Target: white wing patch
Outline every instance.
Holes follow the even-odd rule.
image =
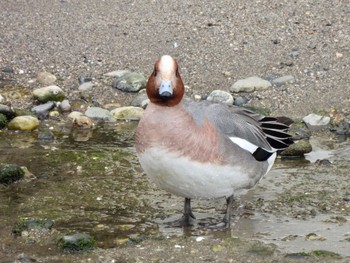
[[[246,150],[252,154],[257,150],[258,146],[244,139],[237,137],[230,137],[230,140],[234,143],[238,145],[240,147]]]

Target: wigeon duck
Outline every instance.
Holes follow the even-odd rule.
[[[184,213],[181,221],[183,225],[191,225],[191,221],[195,218],[192,212],[190,203],[192,198],[214,198],[225,197],[227,201],[227,208],[223,221],[215,225],[215,227],[225,227],[230,225],[231,208],[234,196],[239,195],[251,188],[270,170],[275,160],[277,151],[287,148],[292,142],[291,136],[286,133],[288,125],[281,123],[275,118],[262,116],[242,108],[204,101],[198,102],[183,99],[185,88],[179,73],[178,64],[171,56],[165,55],[156,61],[153,72],[147,82],[146,91],[150,101],[138,125],[136,133],[136,150],[141,165],[146,173],[158,186],[171,193],[185,198]]]

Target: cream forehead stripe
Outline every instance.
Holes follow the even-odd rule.
[[[162,56],[159,63],[159,72],[163,75],[161,76],[170,78],[173,73],[174,75],[175,66],[175,62],[173,58],[171,56],[165,55],[166,56]]]

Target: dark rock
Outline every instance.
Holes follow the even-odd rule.
[[[15,164],[0,164],[0,184],[8,185],[21,179],[24,177],[25,173],[21,167]]]
[[[31,111],[35,113],[38,116],[48,115],[46,114],[55,107],[55,103],[51,101],[50,101],[43,104],[41,104],[32,108]]]
[[[312,147],[309,141],[310,140],[299,140],[280,153],[281,156],[286,157],[292,157],[305,156],[303,155],[312,151]]]
[[[234,104],[234,105],[238,106],[242,106],[248,102],[248,99],[245,97],[237,97],[236,99],[235,97]]]
[[[9,66],[5,66],[2,70],[2,72],[10,74],[13,74],[14,73],[14,69],[13,68]]]

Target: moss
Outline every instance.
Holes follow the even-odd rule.
[[[24,218],[20,218],[15,224],[13,228],[12,232],[17,235],[20,235],[23,231],[33,229],[51,229],[53,225],[53,221],[49,219],[38,219]]]
[[[5,115],[1,113],[0,114],[0,129],[6,126],[7,122],[7,119]]]
[[[260,243],[254,243],[248,251],[250,253],[261,256],[272,256],[274,253],[275,249],[273,247]]]
[[[89,235],[84,233],[75,233],[77,234],[67,235],[65,236],[59,241],[58,246],[62,249],[66,251],[74,252],[75,251],[85,251],[93,249],[95,245],[95,239]]]
[[[15,164],[0,164],[0,184],[8,185],[23,178],[25,173],[21,167]]]
[[[310,253],[310,254],[314,256],[319,257],[331,259],[340,259],[342,258],[338,253],[330,252],[332,251],[320,250],[315,250]]]

